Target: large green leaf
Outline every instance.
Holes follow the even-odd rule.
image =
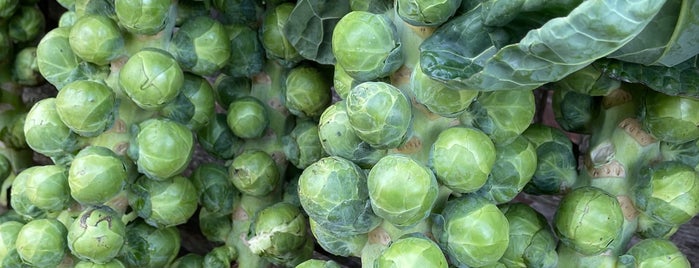
[[[648,66],[640,64],[608,59],[602,59],[593,64],[602,69],[604,73],[612,78],[632,83],[638,83],[643,84],[656,91],[664,93],[668,95],[688,97],[699,99],[699,61],[697,55],[672,67],[660,66]]]
[[[296,4],[287,22],[284,27],[284,34],[291,44],[304,58],[315,61],[322,64],[334,64],[335,60],[332,50],[331,44],[333,31],[338,21],[346,14],[350,12],[350,5],[348,0],[335,1],[315,0],[300,0]]]

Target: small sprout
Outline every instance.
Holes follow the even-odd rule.
[[[56,219],[36,219],[25,224],[19,231],[15,245],[18,253],[24,263],[36,267],[57,267],[61,263],[68,252],[67,241],[67,235],[68,231],[62,222]]]
[[[69,41],[71,47],[76,55],[85,61],[100,65],[106,65],[120,56],[124,46],[124,39],[118,26],[115,21],[108,17],[100,15],[86,15],[78,18],[70,28]]]
[[[125,241],[126,229],[125,225],[121,220],[121,216],[109,207],[89,207],[79,214],[68,229],[67,242],[72,254],[81,259],[90,261],[96,263],[107,263],[114,259],[120,252]]]
[[[228,125],[233,133],[237,136],[244,139],[249,139],[262,137],[269,124],[270,120],[264,104],[256,98],[251,96],[247,96],[238,99],[231,102],[230,106],[228,107],[227,120]]]
[[[114,9],[120,25],[128,31],[135,34],[148,35],[153,35],[161,31],[165,26],[172,2],[169,0],[114,0]]]
[[[169,102],[175,99],[180,92],[184,81],[184,75],[182,70],[175,59],[168,52],[158,49],[150,48],[146,48],[131,56],[123,66],[119,74],[119,84],[126,94],[140,107],[146,110],[157,110],[162,108]]]
[[[189,164],[194,150],[194,140],[193,133],[185,126],[179,123],[165,119],[149,119],[139,124],[129,148],[129,156],[134,159],[139,171],[154,180],[164,180],[170,178],[179,174],[185,170]]]
[[[273,158],[267,152],[256,150],[248,150],[234,158],[229,168],[229,178],[235,187],[242,193],[255,196],[263,196],[268,194],[278,188],[280,177],[279,170]]]
[[[33,166],[22,171],[17,175],[12,183],[12,188],[10,201],[13,209],[18,213],[26,218],[32,219],[41,218],[47,213],[54,213],[59,212],[67,208],[71,202],[70,195],[70,190],[68,186],[68,174],[65,167],[57,165],[46,165],[44,166]]]
[[[349,122],[355,131],[357,136],[373,147],[380,149],[385,149],[396,148],[403,144],[407,139],[412,121],[412,107],[410,101],[401,90],[390,84],[383,82],[365,82],[358,85],[351,90],[345,102]]]
[[[65,85],[57,95],[55,101],[56,109],[60,118],[71,130],[79,135],[87,137],[97,136],[112,126],[114,119],[114,114],[116,103],[116,98],[114,92],[106,85],[99,82],[84,80],[79,80]]]
[[[430,166],[440,183],[459,193],[468,193],[477,191],[486,183],[488,176],[492,170],[496,160],[496,154],[495,147],[491,139],[481,131],[473,128],[463,127],[454,127],[445,130],[440,133],[432,146],[430,153]]]
[[[81,150],[74,158],[69,169],[68,176],[68,180],[71,196],[77,201],[82,204],[88,205],[96,205],[103,204],[115,196],[122,191],[127,182],[128,176],[126,166],[121,158],[108,148],[96,146],[90,146]]]

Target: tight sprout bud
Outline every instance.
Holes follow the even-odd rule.
[[[216,79],[214,83],[214,92],[217,103],[222,107],[226,108],[230,106],[231,102],[242,97],[249,96],[251,92],[252,86],[252,80],[247,77],[239,77],[224,75],[219,75]]]
[[[71,196],[77,201],[82,204],[89,204],[96,205],[104,203],[121,192],[125,185],[128,177],[126,167],[122,160],[118,155],[108,148],[95,146],[90,146],[81,150],[73,160],[69,169],[68,179]]]
[[[33,166],[22,171],[17,175],[12,183],[12,188],[10,201],[13,209],[21,215],[27,218],[36,218],[40,217],[46,213],[61,211],[68,207],[70,200],[70,190],[68,186],[68,175],[65,167],[57,165],[46,165],[44,166]]]
[[[308,238],[307,234],[305,218],[298,207],[284,202],[280,202],[263,209],[257,213],[251,226],[251,232],[248,242],[250,250],[255,254],[273,258],[280,258],[303,247]]]
[[[88,137],[97,136],[112,126],[114,119],[114,114],[116,98],[114,92],[107,86],[101,83],[87,80],[79,80],[64,86],[59,92],[56,97],[56,109],[60,118],[71,130],[79,135]]]
[[[424,105],[427,109],[436,114],[446,117],[455,117],[462,112],[467,109],[472,102],[478,95],[478,91],[465,89],[461,90],[454,90],[448,87],[444,84],[431,78],[423,73],[421,68],[415,68],[412,73],[410,82],[411,88],[417,102]]]
[[[36,219],[25,224],[19,231],[15,245],[18,253],[24,263],[36,267],[57,267],[62,261],[68,251],[67,242],[67,230],[63,223],[56,219]]]
[[[123,66],[119,74],[119,84],[128,96],[140,107],[147,110],[158,110],[174,99],[179,93],[184,81],[184,75],[182,70],[175,59],[167,52],[162,50],[150,48],[146,48],[131,56]]]
[[[260,31],[260,37],[261,43],[267,56],[267,58],[279,61],[282,65],[289,66],[294,65],[303,58],[284,35],[283,30],[286,23],[294,7],[294,3],[283,3],[278,5],[264,16]]]
[[[273,158],[267,153],[263,151],[253,150],[249,150],[242,153],[238,156],[234,158],[229,168],[229,178],[235,187],[242,193],[255,196],[263,196],[268,194],[277,188],[280,178],[279,170]]]
[[[397,0],[397,12],[401,19],[414,26],[438,26],[445,22],[455,14],[461,4],[462,0],[431,0],[427,1],[411,0]]]
[[[199,75],[210,75],[222,68],[228,61],[231,55],[231,45],[223,25],[219,22],[208,16],[198,16],[186,20],[174,34],[169,49],[180,64],[183,69]]]
[[[126,226],[126,240],[121,254],[119,258],[127,267],[135,267],[154,268],[169,267],[169,264],[173,262],[180,250],[181,244],[181,235],[176,227],[157,228],[149,225],[139,220],[131,223]]]
[[[401,90],[390,84],[382,82],[365,82],[358,85],[351,90],[346,100],[347,114],[350,123],[352,127],[356,132],[357,136],[368,143],[373,147],[381,149],[385,149],[396,148],[403,144],[407,138],[412,119],[412,107],[410,101]]]
[[[99,65],[105,65],[120,56],[122,50],[124,46],[124,39],[116,22],[108,17],[100,15],[86,15],[78,18],[71,27],[69,38],[69,43],[75,54],[84,60]]]
[[[309,224],[311,231],[317,242],[322,248],[331,254],[344,257],[353,256],[360,257],[363,248],[366,244],[368,240],[368,233],[352,234],[338,232],[340,233],[333,232],[323,227],[311,218],[309,218]]]
[[[69,36],[71,27],[55,28],[48,32],[41,40],[37,46],[37,64],[40,72],[43,77],[60,91],[64,85],[77,80],[86,80],[93,77],[102,79],[108,75],[108,69],[102,69],[81,60],[73,51],[69,42]]]
[[[233,101],[228,108],[227,120],[228,125],[233,133],[237,136],[244,139],[249,139],[262,137],[269,124],[270,120],[265,107],[263,103],[255,97],[247,96]]]
[[[502,91],[482,92],[466,111],[460,115],[460,119],[464,125],[471,125],[479,129],[489,136],[494,142],[501,143],[508,143],[528,129],[534,117],[536,110],[536,100],[533,91],[515,90],[500,90]]]
[[[417,235],[404,237],[392,242],[387,249],[385,249],[375,261],[374,267],[378,268],[403,267],[423,267],[446,268],[448,267],[447,259],[442,251],[436,243],[426,237]]]
[[[597,254],[606,250],[613,241],[618,237],[622,230],[622,226],[624,219],[620,203],[617,199],[608,193],[601,189],[593,187],[582,187],[574,190],[564,196],[554,217],[555,226],[555,230],[561,242],[565,244],[584,255],[590,255]]]
[[[620,262],[631,267],[657,267],[680,268],[687,268],[691,267],[691,264],[687,258],[677,247],[674,243],[665,239],[654,238],[650,239],[644,239],[632,246],[624,255],[620,256]]]
[[[459,193],[468,193],[476,191],[486,183],[489,174],[494,166],[496,159],[495,147],[491,139],[481,131],[473,128],[461,127],[455,127],[444,130],[440,133],[432,146],[430,153],[430,165],[440,183]]]
[[[195,168],[192,174],[191,179],[198,192],[199,202],[210,214],[230,214],[233,209],[235,199],[233,197],[238,194],[237,190],[229,180],[227,168],[221,164],[211,163],[203,163]]]
[[[8,264],[14,262],[21,262],[17,253],[16,246],[16,241],[19,233],[24,224],[17,221],[9,221],[0,223],[0,264]]]
[[[285,83],[285,104],[291,113],[297,116],[314,118],[320,115],[331,102],[331,96],[330,92],[331,84],[321,71],[315,68],[307,66],[293,68],[288,74]]]
[[[498,207],[487,200],[476,196],[466,195],[455,199],[448,201],[441,215],[443,222],[435,226],[437,231],[436,237],[442,247],[453,262],[471,267],[480,267],[495,264],[506,252],[509,242],[509,224],[506,217]]]
[[[310,218],[329,232],[348,235],[367,233],[380,224],[381,220],[372,211],[369,204],[369,195],[366,176],[361,168],[352,162],[340,157],[333,156],[323,158],[307,167],[299,177],[298,188],[300,203]]]
[[[215,114],[208,124],[197,131],[196,137],[201,147],[208,153],[219,158],[227,160],[234,158],[235,154],[238,153],[243,141],[239,138],[235,136],[229,127],[226,120],[227,116],[226,114]]]
[[[550,229],[548,222],[544,216],[526,204],[520,203],[513,203],[500,207],[509,223],[510,242],[505,253],[499,262],[504,264],[508,267],[543,267],[552,268],[556,267],[558,256],[556,250],[557,241]]]
[[[358,80],[367,81],[390,75],[403,65],[404,59],[402,52],[402,48],[396,27],[386,15],[372,13],[364,11],[352,11],[341,18],[334,29],[332,37],[332,48],[338,65],[342,66],[346,73]]]
[[[291,133],[281,138],[284,145],[284,150],[287,157],[292,164],[298,168],[303,169],[326,155],[321,144],[318,132],[318,126],[314,121],[299,119],[291,132]]]
[[[224,26],[226,27],[231,46],[231,54],[229,62],[223,67],[222,72],[232,77],[251,77],[261,72],[265,57],[265,51],[258,37],[258,33],[247,25],[239,24],[233,24]],[[227,107],[227,105],[222,106]]]
[[[380,217],[397,226],[413,226],[426,218],[430,213],[437,199],[438,191],[438,183],[433,173],[425,166],[405,155],[393,154],[381,158],[369,172],[367,179],[370,200],[373,211]]]
[[[115,211],[108,207],[91,207],[84,210],[73,222],[68,230],[67,242],[72,254],[81,259],[90,261],[96,263],[106,263],[110,261],[118,255],[125,241],[125,224],[121,221],[121,217]]]
[[[198,197],[196,188],[190,180],[182,176],[176,176],[167,180],[161,181],[156,181],[142,176],[131,186],[129,200],[129,204],[138,214],[142,218],[150,225],[161,228],[173,226],[185,223],[196,211],[198,204]]]
[[[678,143],[688,142],[699,138],[699,114],[692,112],[699,108],[699,100],[687,97],[673,96],[654,91],[649,91],[644,108],[645,116],[642,122],[644,127],[656,138],[663,141]]]
[[[647,215],[665,224],[677,225],[684,224],[699,213],[699,176],[693,167],[680,162],[670,161],[666,161],[659,164],[642,168],[636,184],[631,192],[634,193],[634,203],[638,209]]]
[[[16,10],[19,6],[20,1],[18,0],[4,0],[0,1],[0,19],[6,19],[8,18],[15,13]]]
[[[13,68],[13,76],[17,83],[21,85],[34,86],[38,85],[43,79],[40,74],[38,69],[36,51],[36,47],[26,47],[18,52],[15,57]]]
[[[179,174],[187,168],[192,157],[194,149],[194,139],[193,134],[188,128],[181,124],[173,121],[162,119],[150,119],[140,123],[134,138],[128,152],[130,157],[135,160],[139,171],[152,179],[161,180],[167,179]]]
[[[46,98],[36,103],[30,110],[27,115],[23,129],[27,144],[30,148],[39,153],[51,157],[61,157],[71,153],[76,149],[76,134],[61,120],[56,108],[56,98]]]
[[[45,27],[45,20],[44,15],[40,9],[33,5],[22,5],[7,22],[9,37],[18,42],[27,42],[36,39],[43,31]]]
[[[157,33],[163,29],[167,20],[170,6],[173,1],[167,0],[115,0],[114,3],[115,12],[120,25],[128,31],[132,33],[146,35],[152,35]]]
[[[65,27],[69,28],[74,24],[77,19],[77,16],[75,11],[65,11],[60,17],[58,23],[58,27]]]

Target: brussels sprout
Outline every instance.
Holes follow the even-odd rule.
[[[243,142],[242,140],[234,135],[227,123],[227,114],[215,114],[209,123],[209,124],[198,130],[196,137],[201,147],[208,153],[219,158],[228,160],[233,158],[239,151]]]
[[[198,192],[199,203],[210,213],[225,214],[230,214],[233,209],[235,200],[233,197],[237,195],[238,191],[228,178],[228,171],[224,165],[213,163],[203,163],[196,167],[191,175],[191,179]]]
[[[165,26],[169,14],[172,1],[168,0],[115,0],[114,5],[116,16],[120,25],[128,31],[135,34],[152,35],[161,31]]]
[[[351,234],[340,232],[334,232],[325,228],[311,218],[309,218],[309,223],[310,229],[318,244],[329,253],[334,255],[347,257],[348,256],[353,256],[360,257],[362,251],[368,240],[368,233]]]
[[[199,211],[198,218],[199,222],[198,223],[199,229],[201,233],[208,241],[217,242],[225,242],[232,230],[232,221],[231,212],[228,212],[228,214],[224,214],[220,212],[211,212],[207,209],[205,207],[201,207]]]
[[[382,82],[364,82],[351,89],[346,100],[347,116],[352,127],[356,132],[357,136],[368,143],[373,147],[381,149],[397,148],[405,142],[409,134],[412,118],[412,107],[410,101],[401,90],[390,84]]]
[[[56,111],[63,122],[74,132],[79,135],[89,137],[97,136],[112,126],[114,119],[114,115],[116,98],[114,92],[107,86],[99,82],[84,80],[78,80],[65,85],[55,98]]]
[[[66,11],[59,17],[58,26],[59,27],[65,27],[69,28],[74,24],[77,19],[77,15],[76,15],[75,11]]]
[[[21,148],[27,148],[27,144],[26,139],[24,132],[24,127],[26,119],[27,113],[26,111],[15,110],[13,111],[5,111],[4,115],[0,116],[0,120],[4,123],[0,123],[0,142],[4,143],[7,147],[20,149]]]
[[[473,103],[469,107],[466,112],[462,113],[460,119],[464,125],[472,125],[487,134],[494,142],[501,143],[507,143],[525,131],[530,125],[534,117],[536,110],[536,102],[532,91],[504,90],[505,91],[485,92],[481,93]]]
[[[264,17],[259,33],[262,46],[263,46],[267,56],[267,58],[275,60],[288,67],[292,66],[303,59],[296,49],[291,45],[289,41],[284,35],[283,30],[294,7],[294,3],[282,3],[267,12]]]
[[[440,25],[445,22],[455,14],[462,1],[460,0],[432,0],[428,1],[410,0],[398,0],[396,3],[398,16],[409,24],[416,26],[431,26],[435,27]]]
[[[46,213],[62,211],[68,207],[70,203],[70,190],[68,186],[68,175],[65,167],[57,165],[47,165],[43,166],[33,166],[22,171],[17,175],[12,183],[12,188],[10,201],[13,209],[26,218],[34,219],[42,216]]]
[[[476,191],[484,185],[496,161],[496,153],[494,144],[484,133],[477,129],[465,127],[454,127],[445,130],[440,133],[431,148],[429,164],[440,183],[459,193],[468,193]]]
[[[228,61],[231,55],[231,45],[224,27],[221,23],[208,16],[198,16],[185,21],[173,35],[169,50],[179,63],[183,69],[199,75],[210,75],[222,68]]]
[[[244,139],[249,139],[262,137],[269,124],[269,116],[263,103],[255,97],[250,96],[246,96],[233,101],[228,108],[227,119],[228,125],[233,133],[237,136]]]
[[[524,191],[528,193],[537,194],[551,194],[567,192],[577,182],[577,159],[573,152],[573,145],[571,141],[562,130],[541,124],[531,124],[522,135],[531,142],[536,147],[537,159],[537,165],[536,170],[529,184],[525,186]]]
[[[660,267],[683,268],[688,268],[692,266],[686,256],[679,250],[675,244],[668,240],[664,239],[644,239],[632,246],[624,255],[620,256],[620,262],[629,266],[630,267]]]
[[[552,106],[556,122],[560,125],[563,130],[580,133],[590,133],[592,121],[596,116],[598,109],[597,107],[598,103],[593,96],[577,92],[560,88],[553,91]]]
[[[187,253],[187,254],[177,258],[172,263],[169,267],[174,268],[204,268],[204,257],[200,255],[193,253]]]
[[[699,100],[685,97],[675,96],[671,96],[655,91],[649,91],[644,106],[644,117],[642,121],[644,128],[659,140],[670,142],[679,143],[688,142],[699,138],[699,116],[695,113],[691,112],[699,108]]]
[[[56,98],[46,98],[36,103],[28,112],[23,129],[27,144],[30,148],[39,153],[54,158],[60,158],[75,151],[77,146],[77,135],[68,128],[59,117],[56,107]]]
[[[394,225],[407,227],[417,224],[428,216],[436,202],[438,194],[438,184],[434,174],[425,166],[405,155],[397,154],[393,154],[382,157],[370,170],[367,177],[369,196],[374,213]]]
[[[100,65],[105,65],[120,56],[124,46],[124,39],[116,22],[106,16],[94,15],[87,15],[78,18],[70,28],[69,43],[75,54],[83,60]]]
[[[222,107],[228,108],[233,101],[242,97],[250,95],[252,87],[252,80],[247,77],[237,77],[225,75],[219,75],[215,81],[214,86],[214,91],[217,103]]]
[[[651,165],[641,168],[640,174],[637,179],[632,191],[635,205],[638,210],[664,223],[676,225],[682,224],[687,222],[699,213],[699,175],[692,167],[682,163],[673,161],[665,161],[655,165]]]
[[[536,150],[532,143],[522,136],[519,136],[511,142],[506,144],[495,144],[495,153],[496,159],[485,184],[476,193],[486,198],[497,204],[507,203],[515,198],[524,188],[530,181],[536,171],[537,161],[537,157]]]
[[[43,33],[45,26],[45,19],[43,13],[37,6],[29,5],[22,5],[12,16],[7,23],[9,37],[18,42],[26,42],[31,41],[39,37],[41,33]]]
[[[313,259],[302,262],[294,268],[340,268],[341,266],[337,263],[331,260],[324,260]]]
[[[185,223],[196,212],[197,206],[197,191],[192,182],[187,178],[178,175],[167,180],[161,181],[156,181],[143,176],[139,178],[131,185],[130,189],[129,204],[145,222],[153,226],[160,228],[173,226]]]
[[[318,126],[318,134],[322,147],[328,155],[341,157],[356,163],[360,166],[365,168],[373,166],[376,162],[386,154],[386,150],[376,149],[358,137],[356,133],[350,124],[345,101],[343,100],[335,103],[328,107],[321,115]]]
[[[398,36],[396,27],[386,15],[372,13],[364,11],[352,11],[341,18],[333,31],[332,42],[333,53],[336,58],[337,65],[342,66],[346,73],[358,80],[367,81],[388,76],[400,68],[404,61],[401,44]]]
[[[326,155],[321,144],[318,132],[318,126],[315,122],[307,120],[299,119],[291,132],[285,136],[281,138],[284,145],[284,149],[287,159],[295,166],[302,169],[315,162]]]
[[[561,242],[565,244],[584,255],[591,255],[600,253],[606,250],[613,241],[621,234],[624,218],[619,201],[613,196],[601,189],[587,186],[575,189],[563,197],[554,217],[554,228]]]
[[[230,42],[231,52],[230,60],[227,63],[222,69],[222,72],[233,77],[251,77],[261,72],[263,67],[265,56],[265,51],[258,37],[258,33],[248,26],[239,24],[225,25]]]
[[[126,225],[126,240],[121,254],[118,258],[128,267],[139,267],[154,268],[167,267],[176,258],[181,246],[181,237],[177,228],[173,227],[157,228],[149,225],[139,220]]]
[[[503,256],[507,249],[509,242],[509,223],[503,212],[487,200],[480,197],[469,195],[465,195],[448,201],[441,215],[440,223],[435,226],[437,240],[453,262],[471,267],[480,267],[494,264]]]
[[[275,161],[269,154],[263,151],[255,150],[247,150],[234,158],[228,170],[229,178],[235,187],[242,193],[255,196],[264,196],[277,189],[280,181],[280,173]]]
[[[468,108],[472,102],[478,95],[478,91],[465,89],[458,90],[454,90],[439,82],[430,78],[422,72],[420,68],[415,68],[411,74],[410,87],[414,95],[417,102],[424,105],[430,111],[436,114],[446,117],[455,117]]]
[[[417,236],[406,236],[392,242],[379,256],[374,263],[374,267],[378,268],[389,267],[436,267],[444,268],[448,267],[447,259],[438,245],[427,237]]]
[[[57,267],[62,261],[68,251],[67,242],[67,230],[63,223],[56,219],[37,219],[29,222],[22,226],[17,236],[15,244],[17,252],[24,263],[36,267]]]
[[[320,115],[331,102],[331,85],[329,80],[316,68],[308,66],[301,66],[292,69],[288,72],[285,82],[285,105],[289,110],[293,114],[300,117],[307,117],[314,118]]]
[[[16,10],[19,6],[20,1],[18,0],[4,0],[0,1],[0,19],[6,19],[8,18],[15,13]]]
[[[18,52],[15,57],[13,68],[13,77],[16,82],[21,85],[31,86],[35,86],[39,84],[43,79],[40,74],[38,68],[37,62],[36,47],[26,47]]]
[[[162,108],[167,103],[173,100],[179,93],[184,82],[184,75],[176,60],[167,52],[162,50],[151,48],[146,48],[132,55],[123,66],[119,74],[119,84],[126,94],[140,107],[146,110],[156,110]]]
[[[130,157],[135,160],[139,171],[154,180],[163,180],[179,174],[186,169],[192,157],[194,149],[194,140],[192,132],[183,125],[170,120],[153,118],[142,122],[135,131],[137,131],[128,151]]]
[[[511,203],[500,208],[503,212],[509,223],[509,235],[510,235],[508,247],[499,262],[504,264],[508,267],[556,267],[558,258],[556,250],[557,241],[550,229],[548,222],[544,216],[526,204],[518,203]]]
[[[90,261],[86,261],[84,260],[80,261],[75,264],[74,268],[126,268],[126,267],[122,262],[117,259],[113,259],[105,263],[95,263]]]
[[[323,158],[307,167],[299,177],[298,188],[300,203],[310,218],[329,232],[346,235],[367,233],[379,225],[381,221],[370,208],[369,195],[366,176],[363,170],[351,161],[335,156]]]
[[[16,221],[7,221],[9,222],[0,223],[0,264],[4,265],[18,260],[19,256],[16,249],[16,242],[19,233],[24,224]]]
[[[109,262],[118,255],[125,241],[125,224],[121,221],[121,217],[115,211],[108,207],[90,207],[81,212],[68,229],[67,240],[68,246],[72,254],[81,259],[101,264]]]
[[[203,267],[220,268],[226,268],[230,267],[233,262],[237,257],[237,252],[234,246],[222,245],[224,246],[219,246],[214,248],[204,256],[204,260]]]
[[[303,247],[308,239],[307,234],[305,217],[297,207],[288,203],[280,202],[260,210],[254,217],[251,227],[250,236],[248,240],[250,250],[255,254],[267,257],[278,258]]]
[[[74,158],[69,169],[68,178],[71,196],[77,201],[82,204],[89,204],[94,205],[103,204],[121,192],[126,184],[128,177],[127,170],[125,165],[118,155],[106,147],[90,146],[81,150]]]
[[[161,111],[164,116],[184,124],[193,131],[195,131],[207,125],[215,112],[215,101],[213,89],[207,80],[200,76],[185,72],[183,85],[180,93],[174,101],[167,104]],[[185,107],[191,107],[191,109],[182,109]]]

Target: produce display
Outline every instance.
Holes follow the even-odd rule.
[[[699,262],[670,239],[699,212],[699,1],[681,0],[295,0],[0,0],[0,267],[312,267],[691,267]],[[559,200],[551,211],[542,211],[525,200],[529,196]]]

